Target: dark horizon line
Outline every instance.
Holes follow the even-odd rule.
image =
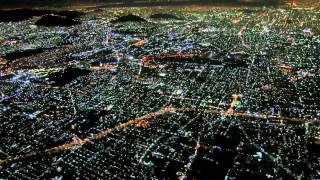
[[[109,1],[93,0],[77,3],[73,0],[69,0],[62,2],[56,1],[54,2],[50,1],[46,3],[47,0],[42,1],[38,2],[33,1],[32,3],[28,2],[19,2],[22,0],[14,2],[4,4],[0,3],[1,5],[0,9],[19,8],[39,8],[46,7],[61,8],[66,7],[64,8],[80,5],[92,5],[98,8],[119,7],[123,7],[146,6],[170,6],[187,5],[191,5],[226,6],[250,6],[254,7],[265,6],[278,6],[284,4],[283,0],[270,0],[266,1],[256,0],[251,0],[247,1],[245,0],[241,1],[237,0],[205,0],[207,1],[199,0],[181,0],[161,1],[147,0],[141,1],[143,0],[137,1]],[[4,0],[0,0],[0,2],[2,1]]]

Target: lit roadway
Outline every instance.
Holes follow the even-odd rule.
[[[109,135],[115,131],[119,131],[123,129],[127,128],[132,125],[134,125],[142,121],[149,121],[153,117],[165,114],[171,112],[197,112],[210,113],[228,116],[242,117],[247,118],[254,118],[262,120],[269,120],[267,119],[277,120],[280,124],[283,120],[304,123],[308,121],[306,119],[298,118],[294,118],[278,116],[272,116],[264,114],[260,114],[259,116],[254,116],[245,112],[241,112],[233,110],[234,104],[237,99],[239,95],[233,95],[234,98],[230,104],[230,108],[226,111],[223,110],[219,107],[213,107],[209,109],[185,108],[176,108],[169,106],[163,108],[158,111],[149,113],[147,114],[128,121],[124,123],[121,123],[112,128],[109,128],[91,136],[84,139],[74,138],[73,141],[65,143],[65,144],[48,149],[44,151],[46,153],[56,153],[70,149],[76,148],[81,146],[85,144],[95,143],[92,141],[97,140]],[[8,157],[10,158],[0,160],[0,164],[7,163],[13,160],[23,159],[24,158],[37,155],[43,153],[41,152],[32,152],[32,153],[21,155],[16,155],[13,157]],[[310,120],[309,124],[310,123],[315,120]]]

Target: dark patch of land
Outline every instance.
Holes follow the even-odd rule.
[[[29,49],[21,51],[17,51],[10,53],[9,53],[4,56],[3,57],[8,60],[12,61],[16,59],[32,56],[43,52],[47,50],[53,49],[51,48],[38,48],[36,49]]]
[[[0,22],[17,22],[27,20],[33,17],[39,16],[43,16],[49,14],[54,14],[59,16],[63,16],[71,19],[76,18],[82,15],[83,13],[75,11],[62,11],[54,10],[36,9],[14,9],[10,10],[0,10]]]
[[[46,15],[42,17],[37,21],[36,21],[35,25],[42,26],[46,26],[50,27],[51,26],[71,26],[80,24],[80,22],[63,16],[51,15]]]
[[[147,20],[145,20],[145,19],[135,15],[129,14],[130,15],[122,16],[120,17],[115,20],[111,21],[112,23],[116,23],[131,22],[147,22]]]
[[[86,75],[92,71],[77,68],[69,67],[71,68],[67,68],[61,71],[56,72],[49,75],[49,81],[53,81],[52,85],[53,84],[55,86],[62,86],[70,82],[74,79],[80,76],[82,76]]]

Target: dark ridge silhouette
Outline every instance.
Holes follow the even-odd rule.
[[[36,21],[35,25],[42,26],[49,26],[47,27],[54,26],[71,26],[80,24],[80,22],[72,19],[71,18],[67,18],[62,16],[52,15],[45,15],[37,21]]]
[[[130,22],[149,22],[143,18],[140,17],[135,15],[130,14],[128,15],[119,17],[118,19],[111,21],[111,23],[115,23]]]
[[[155,19],[169,19],[179,20],[183,19],[173,14],[161,13],[156,13],[158,14],[154,14],[150,16],[150,18]]]
[[[77,18],[84,14],[84,13],[76,11],[54,11],[50,14],[55,14],[60,16],[64,16],[71,19]]]
[[[49,81],[53,81],[52,85],[57,86],[62,86],[70,82],[74,79],[80,76],[82,76],[86,75],[91,72],[91,71],[83,69],[76,68],[70,67],[72,68],[67,68],[61,71],[55,72],[51,74],[48,76],[49,80]]]
[[[17,59],[21,58],[26,57],[32,56],[43,52],[46,50],[49,50],[53,48],[38,48],[36,49],[29,49],[22,51],[14,51],[16,52],[9,53],[4,56],[2,56],[6,59],[11,61]]]
[[[84,14],[76,11],[64,11],[48,10],[28,9],[14,9],[12,10],[0,10],[0,22],[17,22],[27,20],[35,16],[42,16],[48,14],[53,14],[61,16],[64,16],[71,19],[76,18]]]

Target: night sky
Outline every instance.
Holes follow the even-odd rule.
[[[86,3],[90,4],[95,3],[99,4],[106,3],[115,3],[132,4],[136,4],[136,0],[0,0],[0,8],[8,6],[15,7],[15,6],[20,7],[41,6],[67,6],[79,4],[86,4]],[[248,0],[139,0],[140,3],[144,1],[147,3],[154,3],[167,4],[169,5],[173,3],[171,2],[175,2],[175,4],[192,3],[231,3],[238,3],[243,5],[244,1],[248,1]],[[277,4],[282,2],[285,0],[249,0],[251,2],[263,4]]]

